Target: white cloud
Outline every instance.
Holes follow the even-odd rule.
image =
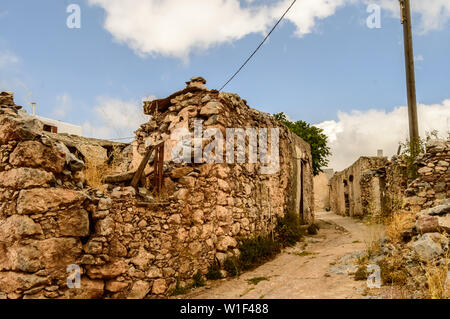
[[[4,51],[0,52],[0,69],[19,62],[19,58],[15,55],[12,53],[8,51]]]
[[[341,112],[338,113],[338,121],[327,121],[315,126],[323,128],[328,137],[333,155],[332,155],[329,167],[339,171],[349,166],[361,156],[376,156],[378,149],[383,149],[385,156],[391,156],[396,154],[400,142],[404,142],[409,137],[408,124],[408,116],[407,107],[396,107],[393,111],[387,113],[381,110],[353,111],[349,113]],[[418,110],[420,133],[423,138],[426,132],[437,130],[441,136],[446,137],[450,127],[450,99],[446,99],[441,104],[431,105],[419,105]]]
[[[232,42],[240,39],[251,33],[265,33],[289,6],[293,0],[270,1],[271,4],[262,4],[257,1],[247,1],[247,6],[243,7],[239,0],[130,0],[126,1],[118,0],[89,0],[90,4],[102,7],[106,12],[105,29],[111,33],[119,43],[125,43],[138,54],[143,56],[157,54],[179,58],[187,59],[191,51],[198,50],[205,50],[215,45]],[[337,7],[355,0],[298,0],[286,18],[297,26],[296,35],[301,36],[311,32],[317,19],[322,19],[334,14]]]
[[[450,19],[450,0],[415,0],[411,2],[412,12],[420,15],[420,19],[417,30],[421,35],[431,31],[440,29],[447,24]],[[398,0],[363,0],[367,3],[377,3],[383,8],[388,10],[396,17],[400,17],[400,12]]]
[[[99,97],[97,100],[97,105],[93,110],[93,117],[96,121],[95,125],[90,121],[83,123],[83,131],[84,135],[103,139],[121,139],[135,136],[134,135],[134,131],[139,128],[141,124],[145,123],[149,118],[143,114],[142,103],[137,101],[125,101],[108,97]]]
[[[116,41],[127,45],[141,56],[153,55],[157,54],[187,60],[191,52],[198,50],[205,50],[216,45],[233,42],[253,33],[260,33],[265,34],[292,2],[292,0],[283,0],[263,1],[247,0],[242,2],[237,0],[121,0],[89,0],[90,4],[103,8],[107,14],[104,24],[105,29],[113,35]],[[377,3],[397,17],[399,16],[399,7],[398,0],[298,0],[285,18],[296,26],[295,35],[300,37],[314,31],[318,20],[324,19],[335,14],[338,8],[351,4],[363,3],[368,4]],[[421,18],[418,30],[422,33],[432,30],[439,29],[446,24],[450,17],[450,0],[418,0],[413,2],[413,12],[420,14]]]

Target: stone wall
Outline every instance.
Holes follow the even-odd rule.
[[[418,165],[418,178],[408,185],[406,192],[406,206],[415,211],[419,211],[439,205],[444,200],[450,197],[450,140],[430,140],[426,146],[426,153],[420,156],[415,163]]]
[[[344,216],[361,217],[368,215],[378,215],[382,213],[384,203],[381,195],[384,191],[385,186],[384,175],[384,169],[388,161],[386,157],[361,157],[351,166],[343,171],[336,173],[331,180],[330,200],[331,206],[331,210],[336,213]]]
[[[330,189],[331,185],[330,182],[335,172],[331,169],[326,169],[325,171],[314,177],[314,199],[315,211],[322,211],[330,209]]]
[[[331,182],[331,205],[333,210],[340,214],[351,216],[365,216],[369,214],[373,216],[381,215],[386,216],[400,209],[407,208],[418,212],[438,205],[450,196],[450,141],[440,140],[429,140],[426,146],[426,152],[420,155],[414,164],[418,167],[418,178],[408,184],[408,173],[407,164],[402,156],[395,156],[389,161],[385,158],[361,158],[354,164],[342,172],[336,173]],[[353,182],[350,181],[352,176],[354,178]]]
[[[0,101],[0,298],[141,298],[152,296],[168,296],[178,280],[181,284],[189,282],[198,270],[206,273],[208,266],[218,259],[222,263],[227,256],[238,254],[237,246],[240,238],[270,233],[275,226],[277,219],[289,210],[297,212],[305,225],[314,221],[312,169],[309,145],[293,134],[270,116],[251,109],[236,95],[188,86],[187,90],[175,94],[168,100],[153,101],[159,106],[167,104],[136,132],[137,136],[132,146],[119,145],[67,136],[54,135],[42,131],[42,123],[23,112],[13,103],[12,94],[1,93]],[[174,144],[166,130],[184,121],[192,132],[190,125],[197,116],[220,128],[231,127],[278,127],[280,140],[280,168],[271,174],[261,174],[260,169],[268,165],[259,161],[255,163],[173,163],[170,150]],[[128,187],[129,182],[150,142],[165,142],[164,188],[157,194],[152,185],[154,172],[151,159],[137,188]],[[98,190],[89,186],[84,176],[90,152],[83,152],[94,146],[97,155],[106,152],[106,161],[115,175],[103,178],[104,184]],[[79,267],[81,274],[81,289],[67,287],[68,267]],[[120,148],[119,156],[110,150]]]

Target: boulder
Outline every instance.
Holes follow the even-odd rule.
[[[413,244],[413,248],[415,252],[422,261],[429,261],[436,257],[440,256],[444,252],[442,248],[440,243],[441,235],[438,233],[426,233],[416,241]]]
[[[36,275],[28,274],[13,272],[0,272],[0,291],[6,293],[12,293],[16,291],[26,291],[39,286],[48,285],[50,280],[44,277],[40,277]]]
[[[70,151],[64,143],[60,142],[59,142],[55,144],[55,148],[59,150],[60,152],[65,154],[66,162],[66,164],[70,166],[71,171],[80,171],[84,168],[85,164],[82,160],[79,159],[72,153]]]
[[[44,171],[39,169],[27,168],[16,168],[6,171],[0,173],[0,187],[8,188],[21,189],[33,187],[42,187],[53,181],[54,181],[54,176],[52,173]]]
[[[34,214],[47,212],[56,210],[61,207],[65,207],[74,205],[79,206],[82,204],[87,197],[84,193],[67,189],[55,188],[35,188],[37,189],[23,190],[20,191],[17,203],[17,212],[20,214]]]
[[[42,235],[43,233],[41,226],[33,221],[30,217],[26,216],[17,215],[13,215],[0,223],[0,242],[6,243],[10,243],[21,239],[38,235]]]
[[[6,144],[10,141],[14,140],[19,141],[30,140],[36,138],[40,133],[42,131],[43,125],[41,122],[35,119],[27,119],[9,116],[0,117],[0,144]]]
[[[82,245],[79,239],[75,238],[52,238],[41,241],[35,243],[39,249],[41,266],[43,268],[57,271],[61,273],[66,273],[67,266],[72,264],[76,264],[77,259],[81,256],[82,252]]]
[[[10,162],[13,166],[26,167],[39,168],[50,171],[54,173],[61,173],[64,169],[66,162],[66,155],[60,151],[55,146],[54,148],[46,146],[38,141],[26,141],[18,144],[14,151],[10,155]]]
[[[16,244],[7,249],[7,254],[6,263],[0,265],[0,269],[7,270],[26,272],[31,273],[37,272],[40,268],[40,252],[36,245],[29,245],[23,246]]]

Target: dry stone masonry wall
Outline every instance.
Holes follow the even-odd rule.
[[[11,93],[0,93],[0,298],[139,298],[169,295],[177,281],[188,282],[199,269],[205,274],[209,265],[218,259],[222,263],[227,256],[239,254],[238,247],[239,239],[269,233],[276,225],[277,218],[290,210],[299,214],[306,225],[314,221],[311,158],[309,146],[270,116],[251,109],[236,95],[207,90],[202,81],[193,81],[183,90],[166,99],[145,103],[144,110],[153,116],[136,133],[136,141],[129,145],[42,132],[42,124],[15,105]],[[186,127],[192,134],[194,120],[204,120],[203,128],[215,127],[226,133],[224,128],[279,128],[279,169],[272,174],[261,174],[260,169],[265,163],[206,163],[173,163],[171,150],[175,144],[169,133],[174,128]],[[157,192],[153,189],[154,172],[152,155],[137,188],[130,187],[130,182],[146,151],[146,147],[161,142],[165,144],[163,189]],[[88,176],[90,172],[89,163],[109,164],[108,174],[104,174],[100,187],[91,187]],[[81,277],[80,288],[68,288],[67,278],[79,269]],[[207,146],[209,138],[201,143]],[[270,132],[268,137],[270,154]]]
[[[407,206],[416,211],[432,207],[437,205],[446,198],[450,198],[450,140],[430,140],[426,146],[426,153],[420,156],[415,163],[418,165],[418,178],[410,184],[406,192],[407,197],[406,202]]]
[[[450,196],[450,140],[429,140],[426,145],[426,152],[418,156],[414,164],[418,169],[418,178],[408,184],[408,165],[403,156],[395,156],[390,160],[383,158],[370,158],[362,157],[350,167],[343,171],[335,174],[331,181],[331,201],[332,209],[340,214],[352,216],[361,216],[374,215],[387,216],[391,213],[403,208],[409,209],[418,212],[438,205]]]

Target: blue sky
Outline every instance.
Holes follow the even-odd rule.
[[[172,11],[173,0],[159,1],[169,3],[159,13],[149,12],[148,24],[140,29],[133,26],[133,10],[123,3],[123,16],[115,16],[118,4],[117,0],[40,0],[2,0],[0,10],[0,90],[15,91],[16,103],[28,107],[31,101],[38,102],[38,114],[83,126],[87,134],[107,138],[128,137],[141,120],[141,106],[141,98],[148,96],[164,97],[184,87],[184,82],[192,76],[204,76],[209,88],[219,88],[256,47],[282,10],[287,7],[286,1],[241,1],[242,8],[231,6],[227,9],[222,8],[219,0],[209,0],[207,8],[201,14],[197,11],[182,19],[165,11]],[[294,6],[292,17],[281,24],[251,62],[224,91],[239,93],[255,109],[272,113],[283,111],[292,119],[305,121],[315,124],[326,122],[324,128],[334,136],[342,130],[343,115],[350,115],[356,110],[365,114],[373,110],[390,115],[398,107],[406,105],[402,26],[389,0],[381,1],[381,29],[371,29],[366,26],[368,0],[333,0],[335,6],[311,9],[308,3],[312,0],[302,0]],[[414,43],[418,102],[426,105],[440,105],[439,111],[449,116],[445,102],[450,96],[450,22],[450,5],[441,0],[430,0],[430,6],[443,6],[439,17],[433,17],[428,8],[414,7]],[[73,2],[81,6],[81,29],[70,29],[66,26],[67,6]],[[230,14],[223,23],[214,17],[200,29],[194,29],[215,6],[224,15]],[[145,2],[156,3],[151,0],[132,0],[121,3]],[[270,13],[262,9],[264,4],[268,8],[279,6]],[[179,6],[186,6],[187,1],[178,1]],[[246,8],[254,8],[252,13],[246,12]],[[439,25],[433,24],[434,19],[439,19]],[[437,125],[445,130],[445,123]],[[314,22],[305,24],[312,17]],[[110,107],[115,109],[108,115]],[[174,32],[166,31],[173,27]],[[231,3],[238,0],[226,0]]]

